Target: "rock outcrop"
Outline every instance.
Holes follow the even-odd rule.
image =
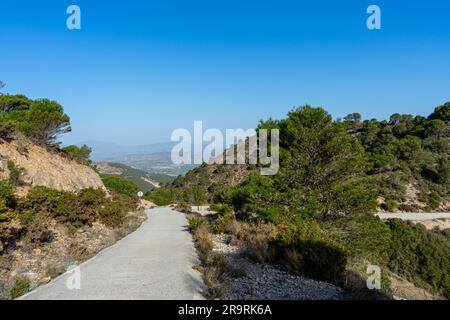
[[[12,161],[16,167],[26,169],[23,178],[24,184],[30,187],[39,186],[43,186],[55,189],[67,191],[75,191],[87,188],[105,188],[99,175],[91,168],[48,151],[44,148],[31,143],[29,140],[22,136],[18,135],[15,139],[9,142],[0,139],[0,179],[5,179],[9,178],[8,160]]]

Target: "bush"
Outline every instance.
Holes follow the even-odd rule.
[[[232,209],[229,205],[225,204],[213,204],[210,206],[210,210],[216,212],[216,213],[224,215],[232,213]]]
[[[322,227],[328,231],[329,236],[346,247],[349,254],[353,257],[364,257],[372,262],[372,263],[380,265],[387,265],[389,257],[389,251],[392,245],[391,240],[391,231],[388,225],[375,216],[370,216],[351,219],[336,220]]]
[[[107,199],[103,190],[90,188],[82,190],[77,194],[51,189],[44,187],[34,187],[28,194],[26,198],[21,200],[20,207],[21,211],[25,213],[22,216],[22,221],[29,220],[33,221],[35,216],[46,216],[56,219],[58,222],[68,224],[75,228],[81,227],[85,225],[90,225],[98,218],[107,225],[113,227],[119,225],[122,221],[124,216],[123,213],[127,211],[131,211],[136,209],[136,203],[134,199],[124,195],[117,195],[111,200]]]
[[[25,276],[20,275],[15,277],[14,282],[9,294],[11,299],[15,299],[25,294],[30,291],[30,283],[29,279]]]
[[[103,182],[106,187],[118,193],[123,194],[124,194],[131,197],[136,196],[137,192],[139,191],[139,187],[133,182],[129,180],[120,177],[114,176],[110,176],[102,179]]]
[[[194,231],[193,237],[195,241],[197,250],[198,250],[200,258],[203,262],[207,259],[209,253],[213,248],[213,243],[211,239],[211,235],[209,231],[206,226],[201,226]]]
[[[4,123],[0,123],[0,139],[7,141],[11,141],[13,137],[13,134],[15,130],[13,126],[9,124]],[[0,120],[1,122],[1,117]]]
[[[88,164],[89,162],[89,157],[90,155],[92,150],[88,146],[84,145],[80,147],[74,145],[70,145],[70,146],[65,147],[62,149],[63,155],[64,155],[68,158],[82,164]]]
[[[447,237],[441,232],[426,230],[425,227],[408,222],[396,219],[388,220],[388,224],[392,232],[392,246],[390,252],[389,268],[400,275],[405,276],[413,282],[420,286],[428,285],[435,291],[443,293],[446,297],[450,299],[450,244]]]
[[[33,211],[37,214],[42,215],[48,214],[50,217],[55,218],[58,222],[70,224],[77,228],[87,224],[91,224],[95,219],[96,214],[94,205],[89,205],[85,204],[83,198],[69,192],[61,191],[39,186],[34,188],[30,191],[25,199],[23,199],[20,205],[22,211]]]
[[[386,200],[386,202],[384,206],[384,209],[389,212],[393,212],[397,210],[399,206],[397,202],[398,201],[392,200]]]
[[[193,232],[199,228],[199,227],[204,226],[208,223],[203,218],[199,217],[193,217],[188,219],[188,225],[191,232]]]
[[[245,251],[248,256],[254,261],[260,263],[269,263],[274,262],[278,255],[278,251],[274,241],[269,233],[263,232],[255,232],[247,235],[245,239]]]
[[[216,234],[222,234],[227,232],[229,224],[234,220],[234,216],[231,214],[227,214],[220,216],[214,220],[211,224],[211,230]]]
[[[147,197],[150,201],[154,202],[156,205],[161,206],[166,206],[172,203],[173,193],[172,189],[160,188],[156,190],[151,192]]]
[[[9,169],[10,180],[13,185],[16,186],[20,185],[22,182],[23,177],[26,173],[26,171],[24,168],[18,167],[17,167],[13,161],[9,160],[7,162],[8,171]]]
[[[317,223],[310,221],[304,221],[303,223],[280,226],[276,237],[279,244],[284,250],[284,257],[288,266],[293,272],[320,280],[329,281],[335,281],[340,278],[345,270],[347,262],[347,253],[343,246],[327,237],[322,231]]]
[[[14,191],[12,186],[10,182],[6,180],[0,180],[0,214],[9,210],[15,206],[15,202]]]

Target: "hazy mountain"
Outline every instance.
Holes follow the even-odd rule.
[[[125,145],[121,145],[113,143],[93,140],[88,140],[76,144],[80,146],[85,144],[92,148],[91,159],[95,161],[115,160],[122,157],[129,155],[137,155],[158,153],[165,152],[170,152],[176,142],[168,142],[145,145],[129,146]]]

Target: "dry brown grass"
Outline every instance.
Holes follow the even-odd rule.
[[[268,263],[272,262],[277,258],[278,252],[277,246],[273,243],[275,230],[273,226],[269,225],[247,225],[246,229],[246,235],[244,239],[243,243],[245,247],[245,251],[250,258],[255,261],[261,263]]]
[[[285,248],[283,251],[283,258],[286,265],[289,270],[289,271],[294,272],[298,271],[300,263],[301,263],[301,256],[298,251],[294,248]]]
[[[229,245],[235,246],[240,245],[246,234],[247,225],[244,223],[234,220],[229,223],[227,227],[227,231],[231,237]]]
[[[206,226],[202,226],[195,230],[195,231],[193,235],[195,241],[196,247],[198,251],[200,260],[203,262],[205,262],[207,258],[209,253],[213,248],[213,243],[210,232]]]

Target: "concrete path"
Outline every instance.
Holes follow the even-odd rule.
[[[450,219],[450,213],[380,213],[376,215],[383,219],[387,219],[396,218],[404,220],[417,221],[422,221],[440,219]]]
[[[183,214],[167,208],[159,208],[146,211],[148,218],[138,230],[124,238],[111,247],[104,250],[90,260],[82,264],[79,269],[79,278],[76,270],[64,274],[48,284],[42,286],[22,297],[22,299],[133,299],[166,299],[170,300],[187,299],[201,299],[201,292],[203,285],[200,274],[191,267],[197,263],[197,257],[191,237],[186,228],[187,222]],[[81,288],[77,289],[77,278],[80,279]]]

